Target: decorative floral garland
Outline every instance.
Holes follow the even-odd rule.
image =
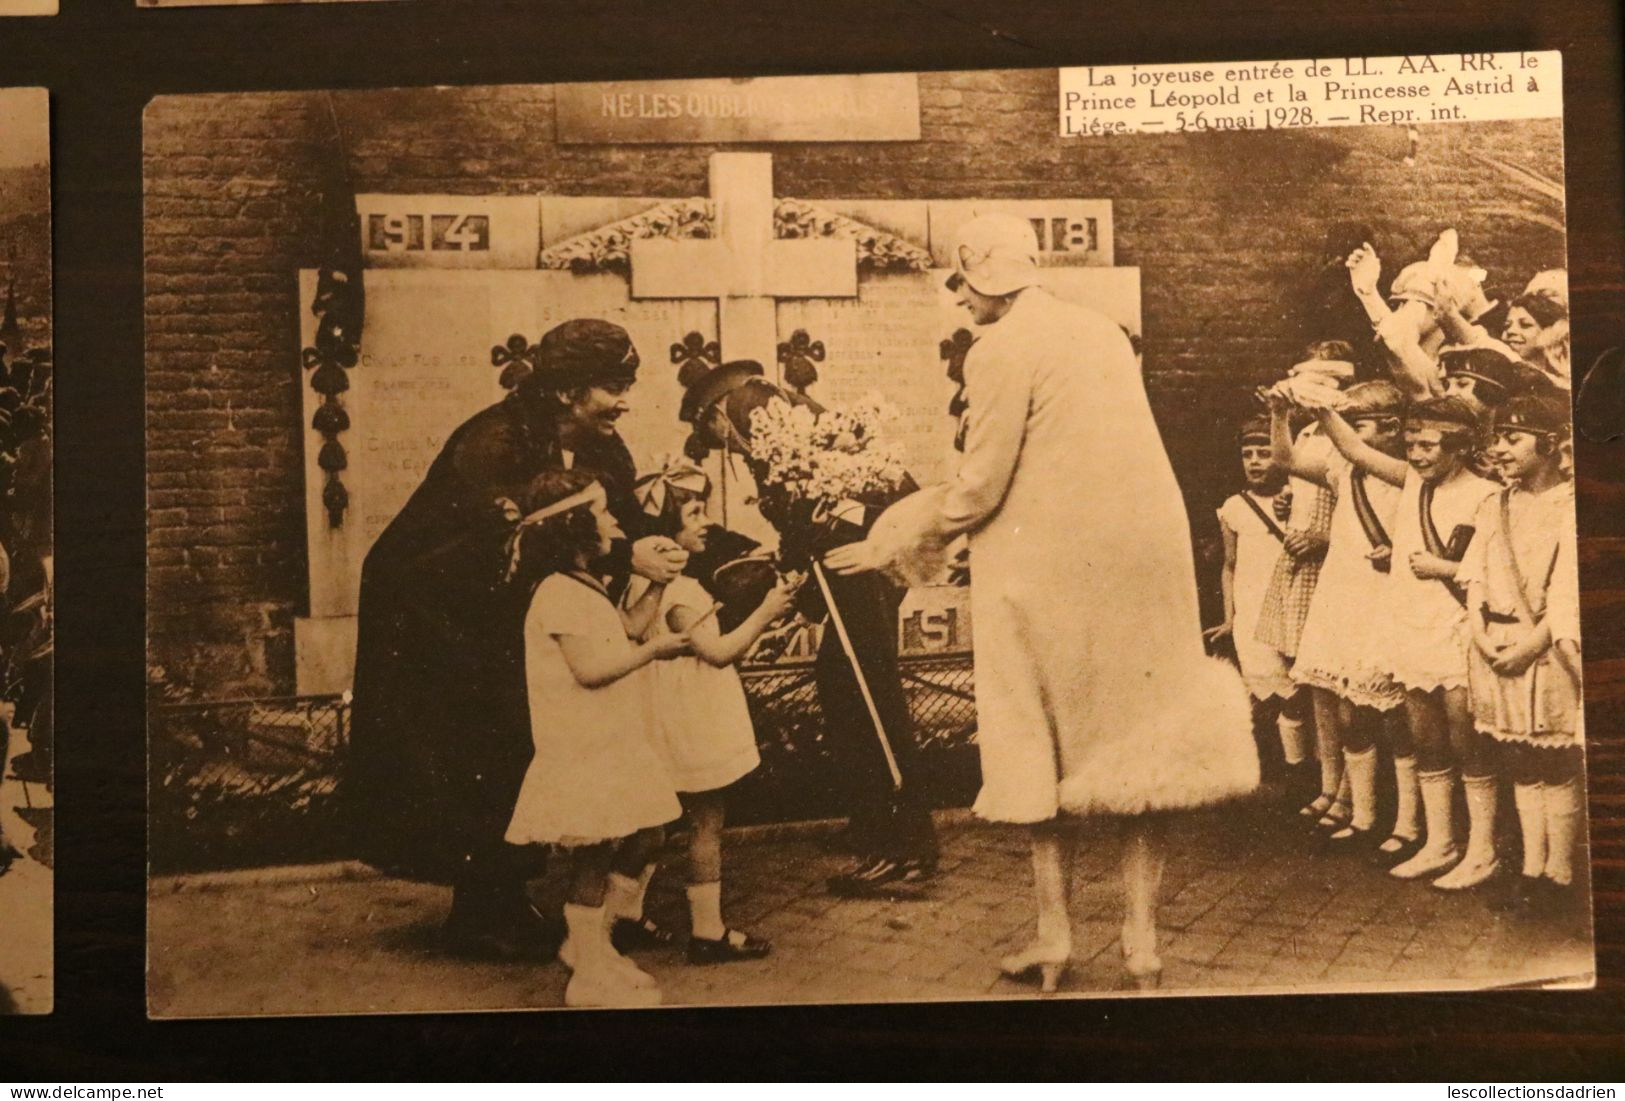
[[[827,238],[852,239],[856,244],[859,270],[866,273],[923,272],[931,268],[931,257],[927,250],[887,232],[797,199],[785,198],[777,202],[774,214],[775,237],[781,239]]]
[[[321,435],[324,442],[318,454],[318,464],[326,476],[322,497],[331,528],[340,528],[350,499],[340,476],[347,467],[347,452],[337,437],[352,425],[340,397],[349,387],[348,371],[358,363],[363,310],[361,286],[347,272],[324,266],[319,275],[311,309],[318,319],[314,344],[302,351],[303,368],[311,372],[310,387],[323,398],[313,417],[311,427]]]
[[[713,205],[705,199],[690,199],[666,202],[630,217],[571,238],[540,253],[539,266],[544,269],[567,270],[579,274],[602,272],[630,272],[630,243],[635,240],[660,239],[702,239],[711,237],[715,218]]]
[[[638,214],[576,236],[544,250],[538,259],[541,269],[567,270],[580,274],[630,271],[630,244],[637,239],[711,239],[715,230],[715,205],[708,199],[688,199],[665,202]],[[774,213],[774,234],[777,239],[841,238],[855,241],[860,273],[919,272],[929,270],[932,261],[928,251],[892,234],[797,199],[778,199]]]

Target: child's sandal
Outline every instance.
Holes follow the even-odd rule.
[[[1303,817],[1317,820],[1326,814],[1333,804],[1335,796],[1330,794],[1322,793],[1299,810],[1299,815]]]
[[[1336,832],[1352,826],[1352,807],[1347,804],[1339,802],[1333,802],[1328,808],[1315,825],[1322,830]]]
[[[655,923],[646,916],[638,919],[616,918],[611,929],[611,943],[618,952],[624,953],[637,950],[666,948],[676,944],[676,935]]]
[[[709,964],[760,959],[769,954],[771,947],[769,942],[738,930],[728,929],[721,938],[713,939],[690,937],[687,954],[689,964]]]

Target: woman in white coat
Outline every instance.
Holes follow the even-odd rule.
[[[1053,990],[1071,958],[1069,816],[1116,815],[1125,822],[1123,955],[1130,976],[1152,986],[1162,967],[1156,951],[1155,907],[1163,863],[1161,811],[1198,807],[1252,791],[1259,779],[1246,692],[1235,670],[1204,654],[1187,513],[1143,387],[1136,356],[1120,327],[1093,310],[1060,301],[1039,287],[1036,240],[1026,220],[989,214],[964,227],[948,285],[982,330],[964,365],[967,404],[963,457],[951,481],[905,499],[880,519],[867,541],[830,552],[825,564],[841,573],[890,568],[905,574],[961,533],[970,542],[978,728],[983,784],[974,809],[981,818],[1030,828],[1038,909],[1037,940],[1002,962],[1008,974],[1038,973],[1046,991]]]

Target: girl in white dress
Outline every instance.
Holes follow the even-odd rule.
[[[664,760],[690,822],[688,896],[692,929],[687,952],[690,963],[702,964],[761,958],[771,950],[768,942],[726,925],[721,915],[722,835],[725,789],[759,766],[760,758],[742,684],[734,666],[769,626],[790,611],[796,586],[782,582],[770,589],[742,621],[725,631],[717,620],[718,605],[698,578],[684,574],[666,587],[650,629],[650,639],[687,637],[694,652],[656,665],[651,671],[656,747]],[[646,512],[654,516],[653,532],[671,537],[690,554],[690,564],[704,563],[712,525],[705,511],[712,487],[705,473],[687,462],[668,460],[660,472],[641,479],[636,490]]]
[[[687,652],[687,636],[671,632],[635,645],[627,636],[644,632],[656,611],[665,586],[655,585],[624,615],[590,568],[623,533],[607,509],[604,487],[585,472],[551,471],[538,476],[531,488],[528,514],[519,524],[512,543],[512,583],[536,585],[525,623],[525,660],[534,749],[505,838],[510,844],[556,844],[568,852],[569,882],[564,911],[568,934],[559,956],[573,971],[564,999],[571,1006],[654,1005],[661,999],[654,980],[611,946],[604,902],[610,865],[620,847],[646,848],[657,842],[659,828],[682,813],[672,784],[650,738],[645,665]]]
[[[1349,843],[1367,840],[1376,822],[1378,758],[1373,734],[1377,727],[1386,727],[1395,762],[1398,811],[1392,835],[1381,847],[1394,855],[1419,842],[1420,830],[1414,756],[1401,725],[1385,721],[1403,703],[1403,691],[1382,668],[1392,640],[1392,618],[1386,608],[1398,487],[1369,476],[1335,451],[1330,454],[1290,445],[1285,398],[1271,396],[1276,453],[1287,457],[1292,472],[1330,490],[1336,499],[1331,525],[1331,541],[1292,672],[1293,679],[1314,693],[1318,722],[1330,729],[1332,749],[1345,761],[1350,799],[1346,813],[1333,813],[1334,842]],[[1358,384],[1347,391],[1338,414],[1364,444],[1397,461],[1403,446],[1401,427],[1406,400],[1394,384],[1379,381]]]
[[[1427,841],[1415,855],[1391,869],[1390,874],[1405,880],[1440,874],[1435,887],[1460,890],[1483,882],[1495,873],[1493,825],[1499,799],[1486,739],[1474,730],[1468,691],[1466,598],[1455,577],[1472,535],[1474,518],[1482,501],[1495,492],[1497,485],[1472,473],[1467,463],[1482,430],[1482,406],[1453,394],[1414,404],[1405,421],[1406,462],[1364,444],[1340,415],[1328,410],[1320,415],[1333,445],[1356,467],[1401,488],[1396,517],[1387,605],[1395,626],[1386,657],[1386,670],[1405,690],[1405,705],[1416,755]],[[1471,833],[1466,861],[1456,839],[1454,805],[1459,767],[1466,792]]]
[[[1281,758],[1289,768],[1303,765],[1311,753],[1302,712],[1305,696],[1289,675],[1290,660],[1278,649],[1257,638],[1262,605],[1288,537],[1277,517],[1277,506],[1285,497],[1285,472],[1273,455],[1268,418],[1252,418],[1241,427],[1240,458],[1246,485],[1243,491],[1226,499],[1217,512],[1225,553],[1221,582],[1225,612],[1225,622],[1205,632],[1210,641],[1231,637],[1246,688],[1255,704],[1255,734],[1273,721],[1280,743]],[[1272,750],[1266,755],[1261,746],[1261,759],[1275,756]]]
[[[1494,441],[1488,452],[1508,487],[1483,501],[1475,525],[1476,533],[1457,578],[1467,587],[1473,647],[1468,656],[1473,712],[1478,729],[1494,738],[1514,781],[1513,794],[1522,837],[1522,869],[1510,901],[1524,906],[1571,896],[1582,815],[1581,761],[1583,745],[1573,484],[1563,473],[1563,447],[1569,435],[1569,404],[1560,398],[1531,396],[1514,398],[1498,412]]]

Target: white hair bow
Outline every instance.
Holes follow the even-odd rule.
[[[669,489],[676,488],[702,497],[709,488],[709,479],[705,472],[686,458],[669,454],[664,454],[656,458],[660,469],[637,480],[634,487],[634,495],[645,513],[652,516],[659,516],[665,509]]]

